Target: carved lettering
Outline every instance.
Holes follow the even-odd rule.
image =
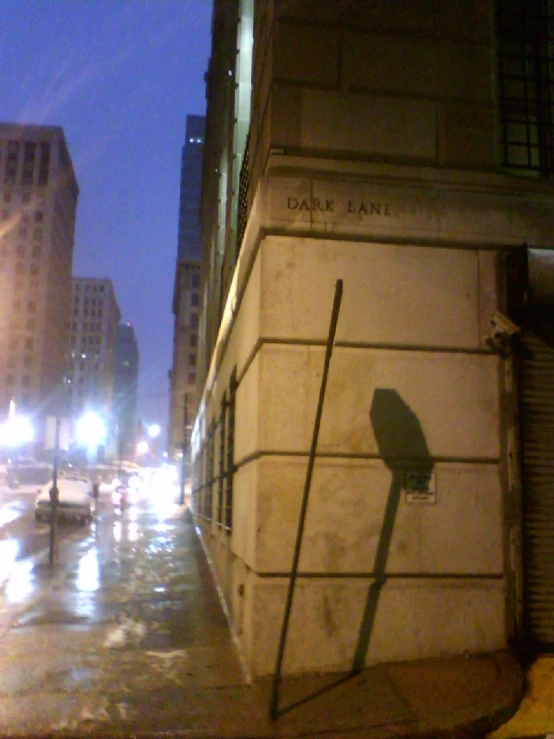
[[[393,216],[392,203],[374,202],[366,202],[359,200],[348,200],[346,203],[346,210],[347,214],[364,216],[389,217]],[[304,198],[300,199],[290,195],[287,199],[287,209],[312,212],[316,211],[323,213],[334,213],[335,199],[327,199],[315,198],[310,199]]]

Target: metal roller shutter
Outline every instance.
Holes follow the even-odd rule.
[[[554,323],[553,308],[544,306],[527,311],[518,353],[520,357],[520,398],[523,486],[523,515],[524,565],[526,630],[535,648],[545,651],[554,651]]]

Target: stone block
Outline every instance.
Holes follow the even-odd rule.
[[[328,333],[335,281],[341,277],[344,287],[337,339],[344,342],[422,347],[451,347],[477,349],[482,346],[479,319],[480,266],[479,253],[473,250],[461,250],[282,237],[266,237],[260,248],[262,289],[261,298],[260,332],[264,338],[325,341]],[[493,278],[489,287],[494,288],[494,273],[487,273]]]
[[[474,460],[495,459],[499,457],[498,357],[494,355],[386,350],[335,347],[331,363],[319,440],[319,451],[324,454],[366,454],[379,456],[379,428],[375,429],[371,416],[372,408],[383,399],[390,403],[390,416],[382,421],[390,427],[404,423],[419,427],[428,452],[433,457]],[[283,453],[299,452],[307,454],[310,444],[323,366],[324,347],[287,345],[265,345],[260,349],[259,428],[259,449]],[[400,449],[410,445],[408,437],[397,440]]]
[[[302,94],[302,124],[301,143],[304,148],[340,152],[355,152],[357,157],[367,156],[389,158],[396,161],[407,159],[421,162],[434,163],[436,159],[436,111],[434,105],[424,100],[408,100],[376,95],[359,95],[305,90]]]
[[[326,28],[310,25],[298,25],[281,23],[275,28],[273,74],[276,79],[309,85],[315,85],[336,88],[338,84],[339,66],[339,31],[335,28]]]
[[[407,474],[419,464],[402,461],[394,474],[382,461],[317,458],[312,480],[299,565],[300,572],[324,575],[371,573],[383,562],[383,571],[391,574],[450,575],[501,575],[503,565],[501,484],[498,465],[433,463],[435,503],[411,502],[406,493]],[[290,572],[307,469],[307,458],[267,457],[250,463],[256,467],[257,493],[244,493],[251,508],[248,528],[240,531],[256,543],[246,564],[259,573]]]
[[[355,658],[362,659],[365,665],[452,655],[467,652],[493,651],[505,647],[504,608],[504,594],[501,580],[398,579],[390,578],[379,588],[372,580],[303,580],[297,582],[283,667],[283,672],[289,674],[302,671],[346,671],[352,668]],[[273,672],[286,595],[286,582],[258,580],[253,591],[252,614],[252,672],[254,676],[268,675]]]

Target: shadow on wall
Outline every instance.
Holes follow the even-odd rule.
[[[386,503],[382,526],[377,546],[373,570],[375,579],[368,591],[357,644],[352,664],[352,672],[360,672],[364,667],[374,625],[380,593],[387,580],[386,568],[401,492],[404,488],[406,468],[418,473],[430,475],[433,471],[433,464],[421,425],[416,415],[395,390],[391,389],[377,388],[374,393],[369,415],[380,454],[392,474],[392,478]]]

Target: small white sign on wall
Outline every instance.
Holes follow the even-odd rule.
[[[436,504],[436,484],[434,472],[408,471],[406,474],[406,503]]]

